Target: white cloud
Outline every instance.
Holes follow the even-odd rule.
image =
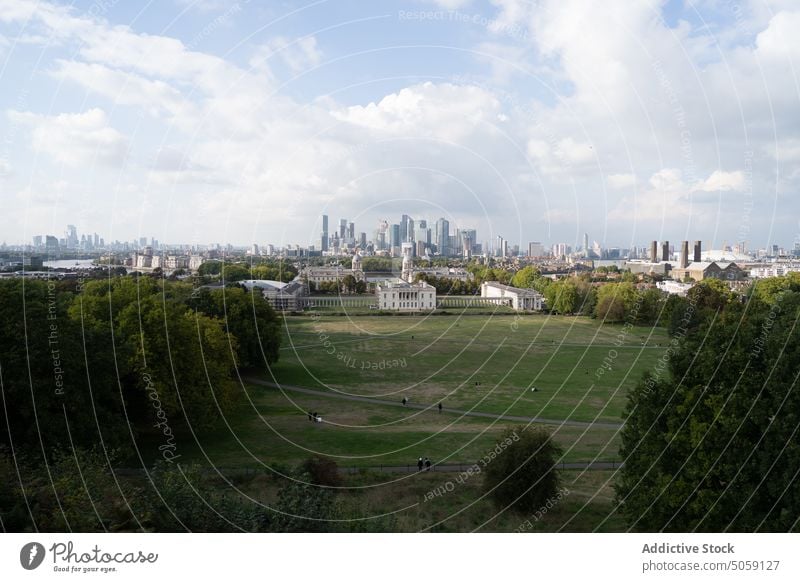
[[[768,27],[757,35],[756,42],[758,54],[765,58],[777,60],[784,64],[787,59],[794,62],[796,68],[800,63],[800,40],[797,33],[800,28],[800,12],[781,12],[774,15],[770,21]]]
[[[12,167],[7,160],[0,159],[0,179],[8,177],[12,171]]]
[[[728,172],[715,170],[706,180],[695,186],[694,190],[711,192],[716,191],[728,191],[732,190],[739,191],[743,190],[745,183],[745,178],[744,173],[740,171]]]
[[[293,40],[289,40],[283,37],[277,37],[257,48],[249,63],[253,68],[270,70],[269,61],[275,57],[279,57],[292,73],[296,74],[317,66],[323,60],[323,53],[317,46],[316,37],[308,36]]]
[[[110,126],[105,112],[100,109],[92,109],[83,113],[48,116],[25,112],[8,112],[12,122],[24,124],[31,128],[31,144],[34,152],[47,154],[58,162],[73,166],[84,165],[92,165],[97,162],[119,166],[124,160],[127,153],[127,140],[122,134]]]
[[[607,180],[609,187],[620,190],[632,187],[636,184],[636,179],[635,175],[628,173],[623,173],[621,174],[611,174],[607,176]]]
[[[333,113],[334,117],[344,122],[393,135],[429,136],[449,141],[457,141],[474,132],[477,126],[483,126],[484,131],[494,124],[500,111],[500,102],[489,92],[479,87],[455,85],[448,83],[437,84],[426,82],[386,96],[377,103],[371,103],[365,106],[353,106]]]
[[[92,64],[75,61],[56,60],[56,68],[51,74],[57,79],[76,83],[97,94],[107,98],[120,105],[138,106],[151,114],[156,115],[163,110],[175,115],[182,107],[190,107],[190,103],[185,101],[178,90],[162,81],[148,79],[131,72],[125,72],[98,64]]]

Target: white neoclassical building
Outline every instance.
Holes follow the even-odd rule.
[[[402,280],[400,281],[388,282],[377,285],[376,290],[379,309],[390,311],[431,311],[435,309],[437,304],[436,289],[425,282],[412,284]]]
[[[506,298],[513,309],[520,311],[539,311],[543,309],[543,296],[535,290],[516,288],[492,281],[482,283],[481,288],[481,297],[486,298]]]

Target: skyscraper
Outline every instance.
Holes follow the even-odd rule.
[[[449,243],[449,221],[443,218],[439,218],[436,223],[436,227],[435,238],[438,251],[441,256],[447,256],[451,253],[448,247]]]
[[[393,255],[399,254],[401,242],[401,225],[397,224],[392,224],[390,228],[389,235],[389,243],[390,249]]]
[[[342,218],[344,219],[340,219],[339,230],[339,238],[341,239],[345,239],[346,235],[347,227],[347,218]]]
[[[321,244],[321,248],[323,252],[327,251],[328,249],[329,232],[328,231],[328,215],[322,215],[322,225]]]

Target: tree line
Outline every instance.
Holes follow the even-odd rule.
[[[617,500],[630,528],[642,531],[702,531],[715,532],[796,531],[800,528],[800,489],[796,486],[800,468],[798,371],[800,367],[800,336],[796,331],[800,312],[800,273],[755,282],[743,299],[734,295],[722,284],[695,285],[685,302],[676,304],[671,320],[672,340],[655,367],[644,375],[628,395],[620,454],[625,463],[615,486]]]

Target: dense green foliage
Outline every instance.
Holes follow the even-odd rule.
[[[506,429],[495,448],[485,456],[484,487],[500,508],[511,507],[518,511],[531,512],[545,505],[549,499],[558,493],[559,477],[555,467],[561,455],[561,451],[546,431],[523,426]]]
[[[188,284],[144,278],[121,277],[112,279],[88,281],[78,290],[73,282],[8,280],[0,282],[0,375],[3,391],[2,412],[9,420],[9,429],[0,432],[0,444],[14,445],[15,450],[30,448],[48,454],[56,448],[90,446],[102,441],[112,448],[136,435],[156,434],[171,442],[191,428],[209,427],[229,410],[236,394],[235,368],[238,364],[255,365],[277,361],[279,331],[274,313],[262,299],[237,288],[215,291],[200,290],[194,297]]]
[[[734,301],[726,288],[712,281],[695,287],[684,302],[676,302],[671,317],[676,336],[659,364],[630,392],[622,438],[621,454],[626,462],[616,486],[619,502],[631,528],[647,531],[786,531],[797,528],[800,515],[800,494],[795,481],[800,470],[800,448],[797,438],[800,393],[796,388],[800,366],[800,340],[796,326],[800,310],[800,293],[792,291],[779,292],[774,284],[759,285],[747,305]]]

